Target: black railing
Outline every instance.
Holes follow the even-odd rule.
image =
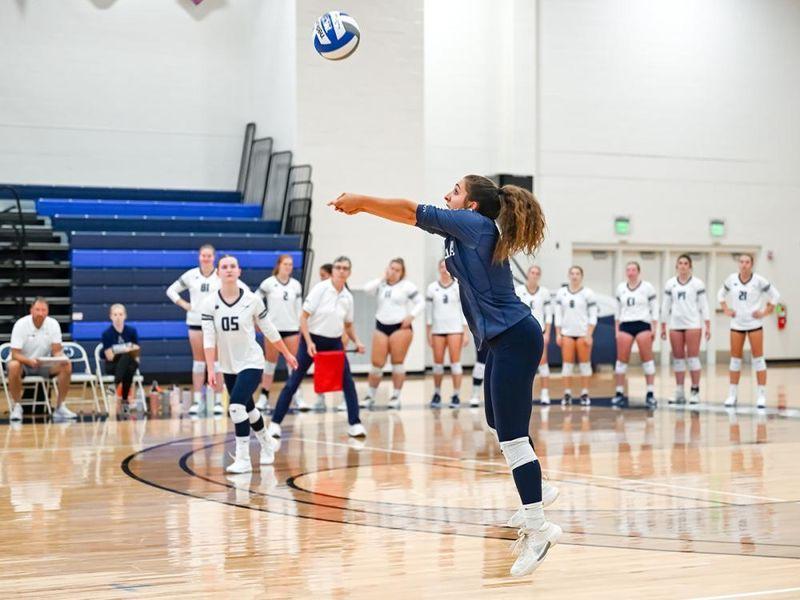
[[[21,205],[21,199],[15,188],[6,185],[0,186],[0,191],[8,191],[13,197],[16,203],[2,212],[11,212],[12,208],[16,208],[19,222],[19,228],[16,224],[11,223],[15,236],[19,260],[19,268],[14,271],[17,273],[17,285],[19,292],[17,300],[17,311],[19,318],[23,314],[26,302],[25,300],[24,285],[27,280],[27,275],[25,253],[25,248],[27,244],[27,234],[25,226],[25,221]]]

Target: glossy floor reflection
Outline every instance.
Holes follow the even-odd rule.
[[[770,373],[775,401],[768,411],[725,411],[710,405],[697,409],[615,410],[605,407],[536,407],[530,429],[545,470],[562,495],[546,514],[564,528],[565,536],[534,576],[518,580],[507,577],[515,531],[502,526],[516,505],[515,492],[495,440],[485,427],[482,408],[431,412],[423,407],[431,384],[427,379],[408,382],[402,412],[376,411],[362,415],[369,434],[364,442],[349,441],[342,413],[288,416],[275,465],[232,477],[224,472],[233,445],[228,419],[96,421],[70,424],[38,423],[0,427],[0,516],[2,520],[0,596],[87,598],[158,597],[181,594],[191,597],[350,597],[531,596],[544,593],[567,594],[572,598],[685,598],[768,591],[770,598],[800,597],[800,477],[796,457],[800,448],[800,369],[777,369]]]

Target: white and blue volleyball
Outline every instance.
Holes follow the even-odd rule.
[[[315,22],[314,45],[317,52],[323,57],[330,60],[341,60],[348,57],[357,49],[360,39],[360,31],[355,19],[342,11],[332,11],[324,14]]]

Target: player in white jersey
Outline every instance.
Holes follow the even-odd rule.
[[[619,284],[616,291],[617,308],[615,321],[617,353],[615,369],[616,389],[615,396],[612,400],[612,406],[623,407],[629,403],[625,394],[626,374],[633,343],[637,345],[646,381],[646,407],[655,408],[657,404],[654,395],[655,363],[653,359],[653,342],[657,329],[659,314],[656,290],[650,282],[641,280],[641,267],[637,261],[629,261],[626,266],[626,281]]]
[[[188,414],[196,415],[201,404],[203,388],[206,381],[205,371],[206,367],[203,349],[203,339],[199,306],[205,298],[217,292],[221,286],[215,265],[215,248],[209,244],[205,244],[199,248],[198,260],[199,266],[187,271],[168,287],[166,293],[170,300],[187,312],[186,320],[193,361],[192,369],[193,401]],[[222,399],[222,378],[218,377],[216,381],[214,414],[219,415],[223,414]],[[189,301],[184,300],[180,294],[188,289]]]
[[[302,284],[291,276],[294,269],[292,256],[288,254],[283,254],[278,257],[271,276],[261,282],[257,291],[262,298],[267,308],[269,318],[279,331],[281,338],[292,353],[296,355],[299,344],[299,319],[302,303]],[[265,338],[264,343],[265,360],[262,381],[262,391],[255,407],[265,412],[269,407],[269,391],[274,379],[279,352]],[[311,409],[304,402],[299,389],[294,399],[297,410],[306,411]]]
[[[544,351],[537,371],[541,381],[541,404],[550,405],[549,386],[549,378],[550,374],[547,353],[547,347],[549,343],[553,314],[553,306],[549,290],[539,285],[541,277],[541,268],[537,265],[533,265],[528,269],[526,283],[516,287],[517,296],[530,308],[532,314],[540,324],[544,338]]]
[[[701,371],[700,352],[701,338],[705,324],[705,339],[709,340],[711,335],[710,314],[706,288],[704,282],[692,274],[692,259],[688,254],[684,254],[678,257],[676,265],[677,274],[666,282],[661,313],[661,340],[667,340],[667,327],[669,327],[669,337],[673,358],[673,366],[676,382],[676,393],[670,403],[682,404],[686,402],[684,389],[685,375],[688,366],[691,378],[690,404],[699,404],[699,391]]]
[[[763,318],[773,313],[779,297],[779,291],[763,277],[753,272],[754,258],[751,254],[740,254],[739,259],[739,272],[728,276],[718,294],[718,299],[725,314],[731,318],[730,348],[731,356],[729,371],[730,388],[729,395],[724,404],[729,407],[737,405],[738,387],[745,338],[749,338],[752,355],[752,362],[757,378],[757,406],[763,409],[766,405],[766,362],[764,358],[763,339]]]
[[[274,463],[274,451],[266,430],[261,412],[254,407],[253,396],[261,381],[264,363],[264,353],[256,338],[256,324],[268,341],[282,354],[290,367],[297,368],[297,362],[267,315],[267,310],[261,298],[239,285],[240,269],[236,257],[224,255],[219,262],[220,290],[203,299],[199,309],[201,316],[204,352],[209,384],[213,387],[217,384],[216,364],[218,360],[230,398],[228,413],[234,424],[236,441],[234,461],[225,470],[231,473],[244,473],[252,471],[249,448],[250,429],[254,431],[261,446],[260,464],[267,465]]]
[[[413,336],[412,324],[416,317],[424,311],[425,303],[414,284],[405,279],[406,270],[403,258],[394,258],[389,263],[384,277],[373,280],[363,286],[363,291],[377,296],[376,326],[372,339],[371,367],[368,379],[368,392],[359,405],[368,408],[373,407],[387,357],[391,358],[393,389],[387,408],[400,409],[400,395],[405,378],[404,362]]]
[[[445,351],[449,353],[450,366],[453,388],[450,407],[455,408],[460,405],[459,393],[463,376],[461,361],[461,352],[469,341],[467,323],[462,310],[458,284],[447,270],[444,258],[438,262],[439,279],[428,286],[426,293],[426,330],[428,345],[432,348],[434,391],[430,404],[431,408],[441,408],[441,387],[444,376],[444,365]],[[471,406],[478,406],[476,397],[471,402]]]
[[[584,274],[581,266],[571,266],[568,273],[569,283],[560,288],[556,295],[555,319],[556,341],[562,352],[562,376],[564,387],[564,396],[561,404],[568,404],[572,402],[571,380],[576,357],[579,365],[582,386],[580,399],[581,405],[591,405],[588,387],[592,375],[591,354],[593,343],[593,335],[598,319],[598,311],[594,293],[591,289],[582,287]]]

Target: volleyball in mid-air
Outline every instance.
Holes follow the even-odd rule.
[[[355,19],[342,11],[331,11],[324,14],[316,21],[314,31],[314,45],[317,52],[323,57],[330,60],[340,60],[348,57],[357,49],[360,39],[360,31]]]

